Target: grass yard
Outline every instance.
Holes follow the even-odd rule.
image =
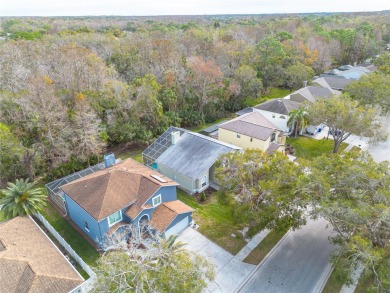
[[[327,282],[322,292],[323,293],[329,293],[340,292],[341,289],[344,284],[343,282],[337,279],[336,274],[332,272],[332,273],[327,281]]]
[[[371,275],[362,275],[359,281],[354,293],[366,293],[368,290],[368,288],[374,285],[374,277]]]
[[[318,140],[312,138],[301,136],[296,137],[298,138],[288,137],[286,143],[292,145],[296,150],[296,156],[299,158],[309,159],[309,160],[319,156],[325,153],[329,153],[333,151],[333,146],[334,142],[330,139],[328,140],[324,139]],[[346,148],[349,144],[342,143],[339,148],[340,152]]]
[[[278,231],[274,230],[267,235],[257,247],[253,249],[251,253],[244,259],[244,262],[255,265],[259,264],[264,258],[281,239],[287,232],[287,230],[282,231]]]
[[[178,189],[177,191],[178,199],[184,202],[195,210],[193,214],[194,220],[199,226],[199,232],[231,253],[235,255],[246,245],[246,241],[243,239],[242,234],[237,231],[240,230],[245,226],[235,223],[232,213],[231,207],[223,204],[218,201],[217,193],[214,193],[211,197],[210,201],[204,204],[199,204],[193,196],[188,195],[183,191]],[[236,237],[231,236],[232,232]]]
[[[238,117],[234,114],[231,114],[226,117],[221,118],[216,120],[216,121],[209,123],[202,124],[197,126],[186,127],[184,128],[194,132],[200,132],[200,131],[213,125],[223,121],[226,120],[231,120],[233,118]]]
[[[76,252],[87,264],[91,266],[95,266],[99,256],[98,252],[67,222],[49,203],[41,213],[46,219],[53,227],[68,243]]]
[[[268,94],[264,95],[254,99],[247,99],[245,102],[245,103],[247,107],[252,107],[271,99],[280,98],[282,98],[290,94],[292,92],[288,89],[272,88]]]
[[[142,151],[144,150],[128,150],[124,151],[118,152],[114,155],[119,158],[123,160],[129,158],[131,158],[138,162],[143,163],[142,156]]]

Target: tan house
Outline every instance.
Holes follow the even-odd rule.
[[[257,112],[253,112],[241,116],[222,124],[219,126],[218,139],[227,143],[239,146],[245,149],[258,149],[272,153],[277,150],[280,151],[284,151],[285,141],[286,143],[286,137],[283,131],[279,130],[277,126],[276,126],[261,114]]]
[[[30,217],[17,217],[0,224],[0,292],[39,292],[64,293],[78,291],[77,287],[85,281],[59,250]]]

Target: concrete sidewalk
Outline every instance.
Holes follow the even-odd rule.
[[[252,250],[258,246],[261,242],[270,232],[270,230],[266,229],[261,231],[257,234],[248,242],[246,246],[241,249],[235,256],[236,259],[240,261],[242,261],[250,254]]]

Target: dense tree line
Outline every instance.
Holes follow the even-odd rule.
[[[130,142],[148,143],[170,125],[190,126],[212,121],[245,107],[247,99],[259,97],[273,87],[280,87],[292,90],[301,87],[302,82],[333,66],[360,62],[381,52],[383,44],[390,41],[389,13],[370,14],[307,15],[226,17],[177,17],[137,18],[116,17],[94,18],[1,18],[0,63],[0,135],[9,137],[6,144],[1,145],[0,151],[5,154],[0,167],[3,182],[15,177],[28,176],[32,179],[38,174],[52,173],[66,163],[77,169],[79,162],[93,162],[105,147]]]

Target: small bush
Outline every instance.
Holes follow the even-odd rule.
[[[202,192],[200,195],[200,201],[203,202],[206,200],[206,196],[205,192]]]

